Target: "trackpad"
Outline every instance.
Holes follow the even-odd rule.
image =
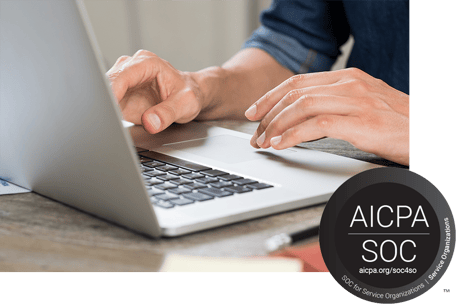
[[[167,147],[204,157],[229,164],[233,164],[250,161],[267,157],[271,159],[271,156],[282,156],[296,151],[289,149],[278,151],[271,148],[264,150],[258,150],[250,146],[249,140],[240,137],[229,135],[220,135],[206,138],[164,145]]]

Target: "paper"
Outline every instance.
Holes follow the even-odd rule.
[[[134,124],[130,122],[123,120],[122,119],[122,123],[124,128],[128,128],[134,126]]]
[[[185,256],[175,255],[171,255],[166,258],[161,270],[164,272],[299,272],[302,268],[302,264],[300,260],[291,258],[272,258],[268,257],[260,258],[247,258],[203,257]]]
[[[30,190],[17,186],[1,179],[0,180],[0,195],[12,194],[23,193],[31,192]]]

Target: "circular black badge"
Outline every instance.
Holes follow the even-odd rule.
[[[324,211],[320,227],[320,244],[323,257],[327,267],[338,283],[355,295],[368,301],[387,303],[396,303],[412,299],[427,291],[441,278],[451,259],[454,248],[454,221],[450,208],[442,195],[430,182],[409,170],[393,168],[380,168],[363,172],[348,180],[333,194]]]

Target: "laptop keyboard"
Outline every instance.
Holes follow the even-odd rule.
[[[177,206],[182,206],[211,200],[265,189],[274,187],[271,185],[260,182],[237,175],[230,174],[226,172],[184,160],[152,151],[148,151],[140,148],[136,148],[140,159],[142,174],[151,202],[156,206],[168,209]]]

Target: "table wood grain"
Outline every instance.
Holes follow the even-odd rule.
[[[234,224],[174,238],[153,239],[127,230],[65,205],[34,193],[0,196],[0,271],[155,271],[159,270],[166,256],[172,254],[218,257],[253,257],[266,255],[264,244],[266,239],[279,233],[297,231],[306,221],[322,214],[324,205],[310,207]],[[358,150],[346,142],[332,139],[325,139],[301,145],[308,148],[389,166],[401,166],[378,157]],[[215,121],[206,123],[251,134],[256,130],[257,123],[233,121]],[[317,238],[312,238],[306,242],[315,242]]]

